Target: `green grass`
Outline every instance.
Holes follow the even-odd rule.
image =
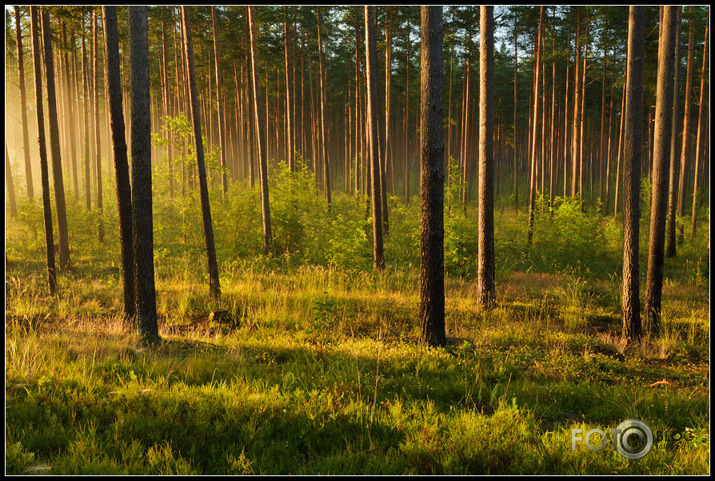
[[[145,346],[122,318],[115,206],[106,207],[107,242],[99,246],[85,226],[95,221],[70,202],[73,271],[60,274],[59,297],[49,297],[45,284],[41,232],[35,238],[32,230],[40,212],[25,204],[18,219],[8,220],[6,287],[6,460],[8,473],[95,474],[513,474],[709,474],[709,311],[706,232],[686,241],[675,259],[666,259],[662,336],[627,348],[620,343],[620,225],[568,205],[537,217],[533,247],[526,246],[526,216],[507,205],[496,211],[497,308],[485,312],[476,304],[476,212],[455,207],[446,222],[446,321],[449,346],[437,350],[419,345],[419,206],[392,199],[391,233],[386,245],[388,269],[380,274],[371,271],[369,223],[364,220],[364,202],[339,195],[329,212],[323,201],[311,200],[314,211],[290,211],[290,203],[313,193],[285,188],[275,207],[283,241],[276,257],[262,258],[256,195],[235,185],[232,202],[213,204],[221,276],[222,300],[210,301],[195,199],[174,207],[159,193],[155,214],[157,297],[161,343]],[[629,417],[647,422],[657,438],[650,453],[640,460],[626,460],[611,447],[595,453],[582,444],[571,450],[571,429],[614,428]],[[236,322],[228,324],[208,320],[211,309],[227,309]],[[245,225],[253,238],[234,238],[239,225]],[[647,239],[644,235],[640,255],[647,256]],[[191,234],[180,242],[180,230]]]

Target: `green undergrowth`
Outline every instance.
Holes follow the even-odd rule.
[[[23,203],[17,218],[9,220],[6,233],[6,465],[8,474],[709,474],[709,310],[706,231],[686,240],[675,259],[666,259],[662,335],[627,348],[620,342],[621,224],[566,200],[538,206],[532,246],[526,244],[526,214],[505,204],[496,210],[497,306],[488,312],[476,304],[476,210],[453,204],[445,218],[446,316],[448,344],[444,349],[419,346],[419,204],[390,198],[390,232],[386,244],[387,270],[375,274],[371,267],[371,221],[365,215],[365,198],[337,195],[330,208],[315,192],[315,179],[302,169],[294,175],[283,169],[273,176],[272,204],[277,253],[263,257],[258,192],[234,184],[225,203],[212,197],[223,296],[218,302],[209,298],[197,200],[192,193],[182,202],[170,202],[159,189],[155,206],[155,255],[160,342],[146,346],[122,319],[121,292],[115,206],[105,206],[106,243],[95,242],[98,215],[69,199],[72,269],[59,275],[59,296],[47,295],[40,209]],[[628,418],[645,421],[656,435],[652,449],[642,460],[626,460],[609,444],[602,451],[591,451],[581,442],[572,450],[572,429],[613,429]],[[216,308],[228,311],[229,321],[209,317]],[[647,256],[647,236],[642,225],[641,257]]]

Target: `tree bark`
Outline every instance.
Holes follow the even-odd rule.
[[[58,126],[57,104],[55,84],[53,54],[49,16],[48,11],[44,8],[41,12],[43,43],[47,85],[47,99],[50,145],[52,160],[53,181],[54,185],[59,248],[59,262],[61,268],[66,269],[70,268],[70,257],[66,208],[60,147],[60,138]]]
[[[369,144],[369,155],[371,170],[371,195],[373,219],[373,253],[374,269],[378,271],[384,270],[385,264],[383,245],[383,228],[381,214],[382,210],[379,153],[379,143],[378,138],[379,134],[377,96],[377,64],[375,14],[374,7],[364,6],[366,53],[367,97],[367,104]]]
[[[687,66],[685,86],[685,91],[682,142],[680,155],[680,171],[678,189],[678,216],[681,220],[678,226],[677,243],[682,244],[684,240],[684,227],[682,219],[684,215],[685,193],[685,179],[686,165],[688,154],[690,108],[691,104],[691,90],[693,73],[694,22],[691,16],[689,20],[688,49]],[[689,12],[693,12],[692,5]]]
[[[5,166],[6,180],[6,184],[9,196],[10,213],[12,217],[15,217],[17,213],[15,191],[11,166],[8,152],[6,143],[5,149],[6,151],[6,161]]]
[[[55,263],[52,218],[49,181],[49,176],[44,128],[45,128],[42,97],[42,72],[39,34],[38,7],[30,6],[32,47],[33,57],[36,116],[40,163],[43,206],[43,212],[48,282],[50,294],[55,295],[57,288],[57,283]]]
[[[529,203],[529,208],[528,231],[527,236],[528,244],[532,245],[534,216],[535,194],[536,187],[537,159],[537,141],[538,123],[534,119],[533,126],[531,157]],[[540,15],[538,35],[538,40],[536,46],[535,81],[534,82],[534,99],[533,118],[538,119],[539,91],[539,87],[541,60],[541,47],[543,31],[544,7],[540,6]]]
[[[444,70],[442,48],[442,7],[421,6],[421,98],[420,121],[421,144],[420,148],[421,176],[421,208],[422,216],[420,285],[421,299],[420,308],[421,342],[434,346],[442,346],[446,345],[445,320],[444,267],[444,166],[443,161],[444,149],[442,124],[444,115],[443,98],[443,74]]]
[[[216,94],[218,115],[217,124],[219,137],[221,172],[222,191],[224,200],[226,199],[228,185],[226,155],[226,130],[224,114],[224,107],[221,96],[222,90],[222,81],[219,57],[219,52],[216,23],[216,11],[215,6],[212,6],[212,20],[215,66]]]
[[[207,261],[209,277],[209,295],[215,299],[220,298],[220,287],[214,240],[213,228],[212,223],[205,166],[198,95],[194,65],[193,45],[189,12],[186,6],[181,7],[184,29],[184,49],[187,60],[190,94],[190,107],[193,124],[201,203],[204,236],[207,250]]]
[[[291,171],[295,171],[293,128],[293,122],[291,109],[292,105],[291,99],[292,99],[290,79],[289,72],[290,72],[289,51],[289,33],[287,15],[287,7],[284,5],[284,41],[285,63],[285,79],[286,83],[285,87],[286,93],[286,120],[287,126],[286,133],[287,135],[286,142],[288,157],[288,166]]]
[[[643,69],[644,55],[644,7],[631,6],[629,17],[628,44],[628,61],[626,91],[627,98],[625,115],[624,174],[624,225],[622,316],[622,337],[629,342],[640,338],[641,332],[639,289],[639,248],[640,190],[640,164],[642,140],[641,134],[642,128]]]
[[[478,224],[479,228],[478,241],[478,300],[480,305],[491,308],[496,302],[495,289],[494,242],[494,157],[493,137],[494,124],[494,23],[492,6],[480,6],[480,106],[479,129],[479,217]]]
[[[581,7],[578,6],[577,13],[576,54],[574,69],[574,101],[573,124],[572,151],[571,197],[574,198],[577,193],[577,183],[579,174],[580,156],[580,130],[579,126],[580,112],[580,74],[579,76],[581,46],[580,41]]]
[[[700,160],[701,144],[701,140],[703,137],[704,128],[703,127],[705,110],[704,106],[705,78],[707,64],[708,60],[707,53],[708,37],[709,15],[709,8],[708,10],[705,31],[705,35],[703,55],[703,63],[701,73],[701,78],[699,100],[699,106],[695,161],[694,172],[693,196],[691,218],[691,236],[695,237],[696,229],[696,209],[698,197],[697,193],[698,187],[698,181]]]
[[[667,173],[670,154],[670,140],[672,125],[673,78],[676,17],[675,7],[663,7],[663,21],[659,41],[654,144],[653,169],[653,190],[651,208],[650,235],[645,301],[645,322],[648,332],[657,337],[660,331],[661,305],[664,260],[665,226],[667,207]]]
[[[101,160],[101,145],[99,115],[99,90],[98,42],[97,21],[97,16],[96,11],[92,11],[92,28],[93,36],[92,45],[93,96],[94,126],[95,154],[95,173],[97,192],[98,230],[98,236],[100,243],[104,243],[103,210]]]
[[[678,135],[679,111],[679,85],[680,59],[681,15],[682,10],[679,7],[676,12],[675,59],[673,97],[673,107],[672,124],[670,144],[670,158],[668,188],[668,201],[666,231],[666,256],[671,258],[676,256],[676,244],[675,213],[676,206],[675,201],[675,178],[676,160],[678,157],[678,145],[677,141]]]
[[[15,5],[14,9],[15,13],[16,31],[16,42],[18,62],[18,77],[20,97],[20,103],[22,130],[22,137],[23,153],[27,190],[27,194],[30,200],[34,200],[34,191],[32,177],[32,171],[30,159],[28,126],[27,115],[27,105],[25,85],[24,60],[22,42],[21,26],[20,7]]]
[[[326,94],[324,64],[322,49],[321,18],[321,9],[317,6],[318,36],[318,50],[319,66],[320,88],[320,139],[321,155],[323,163],[323,170],[324,192],[329,206],[331,202],[331,197],[330,164],[327,153],[327,144],[325,120],[326,100]]]
[[[247,6],[250,37],[251,65],[255,127],[260,173],[262,211],[263,215],[264,249],[266,255],[270,254],[272,250],[272,241],[270,217],[268,179],[267,173],[266,148],[265,136],[261,129],[263,122],[263,114],[260,101],[258,84],[259,76],[257,62],[257,53],[256,36],[254,20],[254,11],[252,6]]]
[[[136,312],[134,254],[132,243],[132,199],[123,113],[119,52],[119,43],[117,25],[116,7],[110,6],[104,6],[103,13],[105,36],[105,54],[107,66],[107,82],[110,107],[110,124],[111,130],[119,221],[119,234],[122,262],[122,269],[124,293],[124,309],[127,317],[134,317]]]
[[[135,257],[135,289],[137,324],[138,333],[146,340],[158,340],[153,250],[153,231],[150,126],[150,91],[149,68],[148,28],[146,7],[129,6],[129,35],[131,94],[131,134],[133,227],[132,232]]]

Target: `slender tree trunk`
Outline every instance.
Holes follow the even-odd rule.
[[[479,129],[479,198],[478,273],[478,292],[479,304],[486,307],[492,307],[495,302],[494,229],[494,178],[493,166],[494,162],[493,153],[494,107],[494,23],[492,6],[480,6],[480,106]]]
[[[665,228],[667,209],[667,173],[670,154],[670,140],[672,124],[673,76],[673,68],[676,22],[675,7],[663,7],[663,21],[659,41],[654,147],[653,190],[651,208],[650,237],[645,302],[645,322],[648,332],[657,337],[660,331],[661,303],[664,258]]]
[[[640,190],[640,163],[642,144],[641,134],[642,128],[643,67],[644,57],[644,7],[631,6],[629,17],[627,85],[626,90],[627,95],[626,112],[624,160],[624,233],[622,311],[622,337],[628,341],[637,340],[641,335],[640,303],[639,296],[639,248]]]
[[[104,243],[103,211],[102,188],[101,163],[101,145],[99,115],[99,91],[98,93],[99,84],[98,47],[97,16],[96,11],[92,12],[92,27],[93,35],[92,54],[93,88],[94,132],[95,146],[95,173],[97,192],[98,230],[98,235],[100,243]]]
[[[82,19],[82,53],[83,87],[83,94],[84,142],[84,163],[85,185],[85,200],[86,210],[91,210],[91,185],[90,162],[90,146],[89,141],[90,137],[89,122],[89,97],[90,93],[89,80],[89,68],[86,50],[86,33],[84,27],[84,16]]]
[[[535,200],[537,159],[536,155],[537,147],[537,136],[538,122],[534,121],[533,126],[531,157],[531,172],[529,201],[528,240],[529,245],[532,245]],[[538,40],[536,46],[535,80],[534,85],[534,101],[533,118],[537,120],[538,116],[539,83],[541,72],[540,73],[541,62],[541,48],[543,32],[544,7],[540,6],[540,14]]]
[[[549,207],[553,209],[554,191],[554,180],[555,158],[555,145],[556,139],[555,135],[556,131],[555,126],[557,118],[556,115],[556,105],[557,101],[556,92],[556,61],[555,38],[552,34],[552,53],[553,57],[552,62],[552,80],[551,109],[550,131],[549,179]]]
[[[365,21],[367,90],[368,100],[367,104],[369,144],[369,154],[371,170],[371,194],[373,218],[373,253],[374,269],[380,271],[384,269],[385,265],[383,246],[383,228],[381,215],[382,209],[380,181],[379,145],[378,138],[379,134],[377,96],[377,62],[375,22],[375,7],[365,6],[364,17]]]
[[[623,134],[624,130],[625,114],[625,84],[624,82],[622,93],[622,102],[620,116],[620,124],[618,142],[617,158],[616,160],[617,164],[615,184],[614,213],[614,219],[617,215],[618,211],[618,200],[620,184],[620,170],[622,159],[622,150],[624,137]]]
[[[580,42],[581,38],[580,30],[581,18],[581,7],[578,6],[577,13],[576,54],[574,69],[574,101],[573,124],[572,155],[571,198],[575,197],[577,193],[577,184],[579,172],[580,158],[580,131],[579,127],[580,111],[580,74],[579,76],[581,46]]]
[[[60,147],[60,138],[58,126],[57,106],[54,71],[53,54],[49,15],[46,9],[41,10],[42,30],[47,86],[47,99],[50,141],[50,146],[52,157],[52,166],[55,197],[55,204],[57,215],[57,220],[59,251],[59,262],[61,268],[66,269],[70,268],[70,257],[66,208]]]
[[[564,184],[563,195],[565,199],[567,195],[568,172],[569,158],[569,118],[568,110],[569,104],[569,81],[571,37],[571,26],[569,23],[567,44],[566,67],[565,85],[564,108],[563,135],[564,139],[563,148]]]
[[[609,119],[608,134],[608,140],[606,156],[605,193],[602,205],[601,215],[605,215],[608,209],[609,201],[610,170],[612,149],[612,131],[613,111],[614,89],[615,76],[611,83],[610,94]]]
[[[5,147],[6,153],[6,161],[5,166],[6,180],[6,184],[9,196],[10,212],[11,216],[15,217],[17,213],[16,200],[15,195],[15,191],[11,166],[7,148],[7,143]]]
[[[607,55],[605,38],[608,38],[608,30],[606,30],[603,45],[603,56],[602,79],[601,117],[600,122],[599,149],[599,201],[602,207],[603,203],[603,185],[605,161],[604,149],[605,141],[605,119],[606,97],[606,71]]]
[[[27,192],[28,196],[31,201],[34,199],[34,191],[32,177],[32,171],[30,159],[28,126],[27,115],[27,106],[25,84],[24,62],[22,42],[20,8],[19,6],[15,6],[16,43],[18,63],[18,78],[20,97],[20,103],[22,130],[22,140]]]
[[[153,250],[153,231],[150,129],[150,94],[148,28],[146,7],[129,6],[129,35],[131,94],[131,119],[130,123],[132,168],[132,214],[133,226],[132,230],[135,259],[135,289],[137,324],[138,333],[146,340],[154,340],[159,338],[157,324]]]
[[[330,163],[327,154],[326,146],[327,142],[325,121],[326,99],[325,74],[322,47],[321,20],[321,9],[317,6],[318,36],[318,50],[319,66],[320,88],[320,121],[321,155],[323,163],[324,190],[328,205],[330,205],[331,201]]]
[[[513,142],[514,146],[513,169],[513,190],[515,211],[518,211],[518,165],[517,120],[518,90],[517,89],[517,70],[518,66],[517,43],[518,38],[517,25],[517,17],[515,14],[514,19],[514,26],[513,30],[514,42],[514,95],[513,122]]]
[[[693,60],[694,40],[694,22],[692,17],[688,20],[689,24],[688,45],[687,69],[686,74],[684,107],[682,141],[680,155],[680,171],[678,189],[678,216],[681,220],[678,226],[677,243],[682,245],[684,238],[684,227],[682,219],[684,215],[685,193],[685,178],[689,138],[691,91],[694,64]],[[694,7],[690,6],[690,12],[692,13]]]
[[[679,88],[681,20],[681,8],[677,8],[676,13],[675,58],[673,97],[673,105],[672,126],[670,144],[670,159],[668,189],[668,201],[666,231],[666,256],[671,258],[676,256],[676,246],[675,211],[676,207],[675,200],[675,177],[676,161],[678,157],[678,144],[679,104],[680,93]]]
[[[404,185],[405,203],[409,204],[410,191],[409,190],[409,155],[410,151],[409,146],[409,118],[410,76],[410,50],[411,44],[409,34],[410,30],[409,19],[407,24],[406,51],[406,79],[405,102],[405,110],[404,129],[405,133],[404,172]]]
[[[708,37],[709,15],[709,8],[706,21],[704,46],[703,55],[703,63],[701,73],[701,78],[699,100],[699,108],[696,147],[695,157],[693,197],[691,217],[691,236],[695,237],[696,229],[696,203],[698,199],[697,190],[698,192],[698,181],[700,160],[701,144],[701,140],[703,137],[704,128],[703,127],[705,110],[704,99],[705,76],[708,59],[707,54]],[[705,131],[705,136],[709,135]],[[704,179],[704,175],[700,176]]]
[[[442,122],[444,115],[443,96],[442,17],[442,6],[435,7],[421,6],[421,94],[420,125],[421,141],[420,149],[421,175],[421,207],[422,217],[420,286],[421,296],[420,310],[421,342],[434,346],[442,346],[446,345],[445,320],[444,265],[444,168],[443,159],[444,151]]]
[[[252,6],[248,6],[248,17],[250,36],[250,41],[251,63],[253,99],[255,119],[255,128],[257,144],[257,153],[259,161],[261,188],[261,198],[263,217],[264,251],[266,255],[270,254],[272,250],[272,240],[270,219],[267,165],[265,150],[266,143],[264,133],[260,130],[263,123],[263,114],[260,101],[258,84],[259,78],[257,62],[257,49],[255,28],[254,21],[254,11]]]
[[[122,97],[116,7],[110,6],[104,6],[103,11],[105,37],[105,55],[107,66],[107,76],[106,80],[110,104],[110,124],[111,130],[119,221],[119,234],[122,262],[122,272],[124,283],[124,302],[125,316],[132,318],[136,312],[134,254],[132,243],[132,195],[131,190],[122,102]]]
[[[42,72],[39,33],[38,7],[30,6],[32,47],[33,57],[36,114],[41,174],[41,179],[43,206],[43,212],[48,282],[50,294],[55,295],[57,288],[57,283],[55,263],[52,218],[49,181],[49,173],[44,128],[45,128],[42,97]]]
[[[220,64],[216,22],[216,11],[215,6],[212,6],[212,21],[215,65],[216,87],[216,94],[218,115],[217,124],[219,136],[220,155],[221,169],[222,167],[221,177],[223,197],[225,201],[228,185],[226,155],[226,131],[224,113],[224,107],[221,96],[222,92],[222,81]]]
[[[588,36],[589,20],[587,15],[585,21],[584,46],[584,50],[582,74],[582,81],[580,85],[580,91],[581,105],[579,115],[579,169],[579,199],[582,211],[584,210],[583,201],[583,196],[584,190],[583,186],[584,176],[585,152],[585,140],[584,131],[585,123],[584,119],[585,115],[586,79],[587,63]]]
[[[286,142],[288,154],[288,166],[291,171],[295,171],[294,149],[292,131],[293,133],[293,123],[291,107],[291,87],[289,75],[290,70],[289,53],[289,35],[287,15],[287,7],[284,5],[284,40],[285,62],[286,98],[286,112],[287,134]]]
[[[220,286],[213,231],[204,158],[203,143],[201,132],[201,122],[199,112],[198,92],[196,85],[190,16],[186,6],[181,7],[184,29],[184,51],[187,59],[191,106],[191,113],[193,124],[198,173],[204,236],[206,244],[209,279],[209,295],[215,299],[220,298]]]

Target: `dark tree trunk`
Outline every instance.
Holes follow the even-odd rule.
[[[42,73],[40,44],[38,31],[39,27],[38,7],[30,6],[33,59],[36,113],[40,163],[43,206],[43,212],[48,281],[49,291],[52,296],[57,292],[57,282],[55,264],[52,217],[50,195],[48,164],[44,128],[44,118],[42,96]]]
[[[157,324],[153,248],[153,231],[150,126],[150,91],[149,68],[148,28],[146,7],[129,6],[129,34],[131,93],[131,133],[133,228],[133,243],[135,258],[135,289],[137,324],[140,335],[146,340],[154,340],[159,337]]]
[[[478,296],[479,304],[486,307],[492,307],[496,299],[495,293],[494,238],[494,174],[493,141],[494,119],[494,30],[493,7],[489,6],[480,6],[480,106],[479,129],[479,198],[478,273]]]
[[[624,230],[623,268],[622,315],[622,337],[630,342],[641,337],[641,331],[639,288],[639,273],[640,163],[642,144],[642,117],[644,42],[644,7],[632,7],[630,9],[628,45],[628,61],[626,91],[627,98],[626,109],[624,157]]]
[[[664,257],[665,227],[667,208],[667,173],[670,154],[670,140],[672,124],[673,70],[676,18],[675,9],[681,7],[664,7],[663,19],[659,41],[655,123],[653,167],[653,189],[651,209],[650,235],[645,300],[645,322],[648,332],[655,336],[659,336],[660,326]]]
[[[195,141],[195,148],[197,163],[204,235],[206,244],[209,279],[209,295],[215,299],[220,298],[220,287],[213,232],[205,165],[199,108],[198,93],[196,85],[190,16],[187,7],[182,6],[182,14],[184,29],[184,49],[187,60],[190,94],[190,102]]]
[[[70,257],[66,209],[60,146],[60,136],[58,126],[57,103],[55,85],[53,56],[49,15],[45,8],[41,11],[43,43],[47,85],[47,98],[50,144],[52,159],[52,166],[57,216],[58,239],[59,245],[59,262],[61,268],[68,269],[70,265]]]
[[[110,6],[104,6],[103,13],[105,36],[105,52],[107,67],[107,83],[110,107],[110,126],[112,141],[119,224],[119,234],[122,262],[122,271],[124,283],[124,309],[127,317],[134,317],[136,312],[134,254],[132,243],[132,199],[123,113],[120,70],[119,47],[117,24],[116,7]]]
[[[436,346],[446,345],[445,320],[444,266],[444,168],[443,119],[444,115],[443,98],[443,77],[444,69],[442,53],[442,7],[433,7],[421,6],[421,98],[420,121],[421,143],[420,147],[421,177],[421,207],[422,217],[420,286],[421,298],[420,308],[421,342]]]
[[[366,63],[367,87],[367,105],[369,148],[369,155],[371,170],[371,194],[373,218],[373,258],[375,270],[384,270],[385,264],[383,245],[383,228],[381,215],[382,209],[379,152],[379,143],[378,138],[379,134],[377,96],[377,62],[375,22],[375,7],[365,6]]]
[[[272,250],[272,241],[270,217],[268,179],[267,172],[266,149],[266,141],[265,136],[261,129],[263,124],[263,114],[260,100],[258,83],[259,79],[257,60],[257,54],[256,35],[254,21],[254,12],[253,7],[247,6],[250,35],[251,69],[252,75],[252,93],[254,109],[255,128],[257,144],[257,152],[259,161],[261,189],[261,198],[263,218],[264,246],[264,252],[267,256]]]
[[[676,240],[675,217],[676,210],[675,197],[675,177],[676,161],[678,157],[678,145],[677,141],[678,135],[679,113],[679,88],[681,20],[681,10],[679,7],[676,11],[675,59],[673,97],[673,107],[672,124],[670,144],[670,158],[668,188],[668,201],[666,231],[666,256],[671,258],[676,256]]]
[[[32,179],[32,173],[29,148],[29,139],[27,115],[27,106],[25,84],[24,62],[21,29],[20,6],[14,6],[15,13],[16,31],[16,42],[18,62],[18,77],[20,97],[20,103],[22,130],[22,139],[24,162],[28,197],[33,201],[34,195],[34,191]]]
[[[517,26],[517,17],[515,14],[514,21],[514,27],[513,31],[514,39],[514,95],[513,122],[513,143],[514,147],[513,168],[513,183],[514,205],[516,211],[518,211],[518,168],[517,125],[517,108],[518,102],[517,79],[518,56],[517,55],[517,41],[518,37]]]

